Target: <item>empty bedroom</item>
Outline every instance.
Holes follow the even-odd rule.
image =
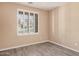
[[[0,2],[0,56],[79,56],[79,26],[79,2]]]

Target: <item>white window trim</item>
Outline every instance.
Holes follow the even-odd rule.
[[[17,9],[17,36],[21,36],[28,35],[34,35],[39,34],[39,13],[34,11],[25,10],[21,9]],[[23,11],[23,13],[24,15],[24,12],[28,12],[30,16],[30,13],[33,13],[34,15],[35,16],[35,14],[38,14],[38,32],[35,33],[35,32],[23,33],[18,33],[18,11]],[[34,17],[34,18],[35,18],[35,17]]]

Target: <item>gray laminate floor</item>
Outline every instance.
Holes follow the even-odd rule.
[[[79,56],[79,53],[77,52],[72,51],[68,49],[62,47],[51,43],[45,42],[47,43],[42,43],[28,46],[14,49],[3,51],[0,52],[0,56]]]

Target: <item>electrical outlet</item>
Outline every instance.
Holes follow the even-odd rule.
[[[79,44],[77,43],[73,44],[76,46]]]

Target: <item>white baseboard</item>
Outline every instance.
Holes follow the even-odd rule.
[[[8,48],[0,49],[0,51],[3,51],[13,49],[22,47],[27,46],[34,45],[35,44],[48,42],[48,40],[44,40],[46,41],[37,42],[29,44],[17,46]]]
[[[57,43],[53,41],[48,41],[51,43],[58,45],[71,50],[79,53],[79,51],[74,49],[67,46],[65,46],[61,44]]]
[[[71,48],[67,46],[62,45],[53,41],[45,40],[46,41],[37,42],[29,44],[17,46],[8,48],[0,49],[0,51],[3,51],[13,49],[22,47],[27,46],[33,45],[36,44],[48,42],[61,46],[71,50],[75,51],[79,53],[79,51]]]

